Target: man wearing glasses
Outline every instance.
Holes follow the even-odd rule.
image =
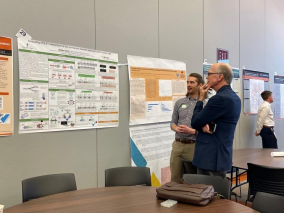
[[[205,175],[226,177],[227,171],[231,169],[232,163],[232,154],[234,134],[237,123],[239,119],[241,108],[241,103],[240,99],[232,89],[230,85],[232,81],[233,75],[231,67],[225,63],[215,63],[208,72],[207,80],[208,80],[206,84],[200,88],[200,95],[195,107],[191,123],[192,127],[198,131],[194,156],[193,163],[198,169],[197,170],[198,174],[203,174]],[[210,88],[214,89],[216,91],[216,95],[210,98],[206,106],[203,109],[203,101],[205,96]]]

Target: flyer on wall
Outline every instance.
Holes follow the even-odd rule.
[[[33,40],[18,38],[20,85],[19,128],[19,133],[28,133],[50,131],[57,131],[93,128],[114,127],[118,127],[119,111],[119,92],[118,55],[113,53],[84,48]]]
[[[13,112],[13,66],[12,43],[12,38],[4,37],[0,37],[0,136],[8,136],[13,134],[13,121],[14,117]]]

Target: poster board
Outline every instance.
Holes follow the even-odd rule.
[[[281,120],[279,119],[284,119],[284,76],[276,75],[274,75],[274,91],[273,95],[274,99],[275,113],[275,119]]]
[[[269,90],[269,73],[262,72],[245,69],[243,69],[243,82],[244,112],[246,114],[257,114],[258,109],[263,102],[263,101],[260,95],[264,90]]]
[[[8,136],[13,134],[14,119],[14,115],[13,108],[14,110],[13,101],[13,55],[12,38],[4,37],[0,37],[0,136]]]
[[[187,91],[186,72],[186,64],[183,62],[171,60],[153,58],[149,58],[137,56],[127,56],[129,73],[130,93],[130,118],[129,125],[145,124],[170,121],[175,103],[178,99],[185,97]]]
[[[33,40],[18,38],[20,90],[19,111],[19,133],[28,133],[95,128],[110,127],[118,127],[119,103],[118,54],[84,48]]]

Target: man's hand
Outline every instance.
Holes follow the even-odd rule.
[[[261,134],[256,132],[255,133],[254,132],[255,136],[259,136]]]
[[[196,134],[196,130],[185,125],[181,125],[177,127],[178,131],[178,133],[183,134]]]
[[[212,134],[212,132],[211,132],[208,124],[206,124],[206,125],[202,127],[203,132],[205,133]]]
[[[199,101],[203,101],[205,98],[205,96],[210,88],[211,88],[211,85],[208,83],[205,84],[199,88]]]

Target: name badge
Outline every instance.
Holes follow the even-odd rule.
[[[187,106],[188,105],[184,104],[182,106],[183,109],[187,108]]]

